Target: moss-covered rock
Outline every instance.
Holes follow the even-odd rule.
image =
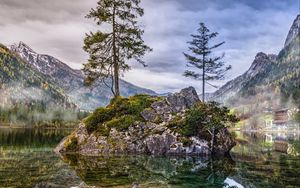
[[[108,133],[112,127],[116,128],[117,130],[124,131],[128,129],[128,127],[136,121],[145,121],[141,114],[142,111],[150,108],[152,103],[156,102],[162,99],[161,97],[157,97],[146,95],[137,95],[127,98],[119,97],[112,99],[110,103],[107,107],[103,108],[103,107],[97,109],[89,116],[84,120],[84,122],[89,133],[97,132],[98,135],[103,135],[107,136],[107,131]]]
[[[67,152],[68,151],[76,151],[78,148],[78,142],[77,138],[73,135],[72,136],[68,138],[64,144],[64,146]]]
[[[190,87],[167,97],[155,97],[144,95],[138,95],[127,98],[120,97],[113,99],[107,107],[98,109],[88,117],[84,121],[73,134],[63,141],[66,144],[60,144],[55,150],[61,152],[76,151],[84,155],[87,154],[140,154],[163,155],[210,155],[209,141],[206,137],[202,137],[198,128],[204,123],[199,121],[206,118],[197,116],[203,112],[195,113],[193,107],[201,103],[194,88]],[[234,139],[229,139],[225,140],[224,138],[230,138],[230,134],[226,132],[221,132],[225,134],[218,137],[221,141],[216,142],[218,148],[227,148],[224,153],[229,151],[234,145]],[[191,122],[197,123],[193,126]],[[224,147],[222,143],[227,143]],[[73,137],[77,139],[77,141]]]

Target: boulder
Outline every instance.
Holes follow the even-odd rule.
[[[198,155],[205,156],[210,155],[210,150],[208,145],[209,143],[205,140],[200,139],[196,137],[192,137],[191,139],[192,143],[188,146],[183,146],[185,145],[181,142],[176,142],[172,144],[169,151],[168,152],[169,155],[178,155],[182,154],[196,156],[194,155],[200,156]]]
[[[146,147],[147,145],[147,150],[150,154],[155,155],[165,155],[170,149],[171,144],[175,142],[176,141],[176,137],[174,135],[170,134],[165,134],[161,135],[155,134],[157,135],[151,135],[145,139]]]
[[[170,95],[166,98],[166,102],[168,103],[171,108],[173,112],[180,112],[185,110],[191,107],[195,104],[200,101],[196,91],[193,87],[189,87],[184,89],[183,89],[178,93],[177,93]]]
[[[161,100],[163,101],[158,101],[153,103],[151,106],[156,112],[156,113],[161,115],[164,114],[169,114],[173,112],[171,107],[167,104],[166,100]]]
[[[224,128],[224,129],[219,130],[219,131],[216,135],[215,140],[216,138],[216,143],[214,148],[216,153],[216,154],[221,155],[228,155],[230,150],[236,145],[236,143],[234,139],[231,135],[228,130]]]
[[[196,91],[193,87],[187,87],[189,88],[182,89],[180,93],[183,98],[185,99],[186,105],[189,108],[193,106],[195,104],[200,101],[199,98],[199,97]]]
[[[59,145],[55,148],[55,152],[60,153],[67,153],[66,144],[75,138],[78,144],[77,150],[75,152],[84,155],[122,154],[140,154],[163,155],[200,155],[205,156],[210,155],[209,141],[196,137],[189,138],[188,146],[180,139],[182,136],[168,128],[168,124],[173,118],[177,117],[184,118],[187,109],[191,108],[195,104],[200,101],[194,88],[190,87],[182,90],[178,93],[173,94],[159,101],[153,102],[150,107],[145,109],[140,113],[144,120],[145,121],[137,121],[133,123],[126,130],[120,131],[113,127],[110,129],[109,136],[98,135],[94,133],[89,134],[84,124],[82,122],[79,126],[71,135],[63,139]],[[226,154],[236,144],[226,129],[217,132],[215,151],[222,155]]]
[[[153,122],[159,121],[161,119],[159,113],[158,115],[154,109],[145,109],[145,110],[141,112],[141,115],[146,121]]]

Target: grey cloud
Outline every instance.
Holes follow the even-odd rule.
[[[161,61],[153,62],[153,72],[158,66],[167,67],[170,71],[175,69],[182,72],[182,66],[178,66],[183,61],[181,52],[186,50],[185,41],[189,40],[188,34],[195,32],[198,22],[203,21],[213,30],[220,32],[219,39],[228,42],[221,49],[225,51],[227,55],[225,59],[228,63],[233,64],[234,68],[230,75],[236,76],[244,72],[250,65],[255,55],[258,51],[266,51],[266,53],[276,53],[280,50],[291,23],[285,21],[292,20],[297,13],[297,8],[294,8],[293,11],[285,11],[287,3],[279,10],[275,7],[273,10],[269,3],[268,9],[263,11],[256,10],[254,5],[259,5],[258,1],[250,7],[246,2],[238,1],[233,2],[230,8],[219,10],[213,5],[199,11],[191,10],[182,10],[179,1],[172,3],[174,1],[166,1],[158,7],[151,9],[151,5],[155,7],[155,3],[148,4],[148,11],[159,12],[162,8],[164,11],[162,15],[158,13],[148,19],[146,14],[145,22],[150,26],[149,30],[153,30],[152,37],[159,40],[155,40],[154,49],[161,43],[170,44],[163,49],[170,49],[170,51],[161,53],[161,49],[155,52],[157,57],[165,57],[161,54],[173,54],[173,59],[170,63],[165,62],[162,66]],[[238,49],[239,52],[233,56],[230,49]],[[180,38],[180,45],[175,43],[177,38]],[[206,4],[216,3],[213,0]],[[194,4],[185,2],[181,4]],[[218,5],[223,3],[218,0]],[[172,46],[170,42],[174,41]],[[176,46],[176,50],[172,49]],[[161,17],[158,19],[154,18]]]
[[[176,1],[176,3],[180,4],[182,9],[185,10],[190,10],[194,11],[205,10],[209,8],[212,8],[217,10],[230,9],[237,5],[238,4],[242,4],[256,10],[262,10],[271,9],[282,10],[282,9],[286,10],[291,8],[291,5],[297,3],[298,0],[221,0],[223,1],[217,0],[191,0],[187,1],[179,0],[168,0],[166,1],[172,2]],[[160,0],[156,0],[154,1],[158,1]]]
[[[95,0],[52,0],[48,1],[42,0],[28,0],[24,1],[16,0],[1,0],[0,5],[0,10],[1,8],[0,14],[1,18],[6,18],[0,20],[0,24],[10,23],[14,24],[23,23],[27,21],[37,21],[55,24],[65,22],[77,20],[82,18],[91,7],[95,6],[97,1]]]
[[[256,53],[260,51],[267,53],[278,53],[282,46],[292,21],[299,12],[299,0],[287,0],[283,1],[277,0],[203,0],[143,0],[142,5],[145,9],[145,15],[141,20],[145,28],[145,40],[155,51],[145,56],[145,60],[149,66],[143,70],[141,66],[131,61],[132,70],[125,74],[125,79],[138,85],[164,92],[177,90],[182,87],[190,85],[201,86],[199,82],[183,77],[182,72],[186,69],[183,54],[187,49],[186,41],[190,40],[190,34],[194,33],[198,26],[198,22],[205,22],[211,30],[219,32],[218,41],[226,41],[225,45],[219,49],[217,53],[226,52],[225,61],[233,65],[233,70],[228,73],[228,79],[235,77],[247,70]],[[43,0],[0,0],[0,43],[10,44],[21,40],[27,43],[38,52],[53,55],[75,68],[80,68],[82,63],[86,63],[87,55],[82,49],[84,33],[99,29],[92,21],[84,18],[90,9],[96,5],[97,0],[53,0],[49,1]],[[220,86],[227,80],[213,83]],[[215,89],[209,87],[209,92]]]

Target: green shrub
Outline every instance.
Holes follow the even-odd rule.
[[[94,131],[98,129],[98,125],[99,125],[105,122],[106,121],[110,120],[114,115],[113,110],[110,108],[101,108],[103,107],[96,109],[93,113],[84,120],[85,125],[87,129],[88,133],[92,133]]]
[[[180,136],[179,141],[182,142],[184,147],[186,147],[191,146],[193,142],[192,143],[192,139],[191,141],[188,137],[181,137]]]
[[[141,94],[139,95],[132,96],[128,98],[117,97],[111,100],[110,104],[105,108],[99,108],[88,117],[84,120],[88,133],[96,132],[101,135],[108,136],[111,128],[113,127],[120,131],[128,130],[128,127],[136,121],[143,121],[143,117],[139,114],[145,109],[150,107],[153,102],[161,100],[161,97],[155,97]]]
[[[207,103],[199,103],[195,105],[192,109],[188,111],[186,121],[186,125],[184,128],[182,133],[186,136],[197,136],[201,131],[205,130],[209,130],[213,128],[218,130],[219,129],[225,128],[233,124],[234,123],[238,122],[238,118],[234,115],[230,113],[230,110],[226,107],[220,107],[219,103],[213,102],[209,102]]]
[[[106,121],[106,126],[110,128],[115,128],[119,131],[123,131],[127,130],[129,126],[133,124],[135,121],[140,120],[140,119],[135,116],[131,115],[124,115],[118,118],[114,118],[111,120],[107,122]]]
[[[295,116],[295,120],[298,122],[300,122],[300,111],[298,111]],[[299,108],[300,110],[300,107]]]
[[[182,135],[187,137],[194,136],[206,135],[204,130],[208,130],[212,128],[219,129],[226,127],[238,121],[235,115],[231,114],[229,109],[225,107],[220,107],[218,103],[215,102],[203,103],[200,102],[193,107],[189,110],[188,110],[186,114],[186,118],[177,117],[172,120],[167,126],[172,130]]]
[[[99,126],[98,126],[95,132],[96,132],[96,135],[101,136],[109,136],[110,130],[110,128],[103,124]]]
[[[155,117],[154,122],[154,123],[159,124],[163,122],[163,117],[160,115],[159,115]]]
[[[112,99],[108,107],[114,109],[115,115],[116,116],[129,115],[133,115],[140,116],[140,113],[145,109],[150,107],[153,102],[160,100],[160,98],[142,94],[137,95],[127,98],[118,97],[113,99]]]
[[[186,121],[186,120],[179,116],[177,116],[169,122],[166,126],[174,132],[180,133],[183,131],[181,131],[185,125]]]
[[[65,141],[65,147],[67,151],[73,151],[77,149],[78,147],[78,141],[76,137],[75,136],[71,136],[71,139],[70,137],[66,143]]]

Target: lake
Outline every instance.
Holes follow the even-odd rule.
[[[59,156],[52,152],[53,149],[63,137],[69,134],[72,130],[36,129],[5,129],[0,129],[0,187],[73,187],[81,185],[85,185],[103,187],[131,187],[135,184],[144,187],[219,187],[300,187],[300,146],[299,135],[295,134],[286,134],[270,133],[266,134],[254,133],[244,134],[246,133],[236,132],[236,136],[239,142],[233,149],[231,153],[232,157],[228,158],[215,159],[204,157],[200,158],[188,157],[162,157],[140,156],[86,157],[75,155]],[[274,151],[274,147],[278,145],[284,149],[280,152]]]

